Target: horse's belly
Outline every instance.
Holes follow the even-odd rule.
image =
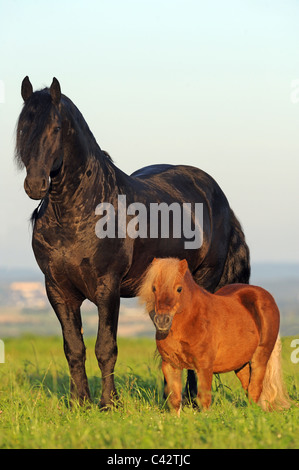
[[[234,343],[228,344],[220,344],[218,348],[216,356],[214,361],[213,370],[214,373],[220,373],[232,371],[238,369],[251,360],[254,353],[259,343],[259,337],[255,334],[247,334],[246,337],[240,338],[241,339],[235,338]]]

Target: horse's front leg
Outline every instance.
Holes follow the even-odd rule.
[[[213,371],[212,367],[204,368],[197,369],[198,385],[198,392],[197,396],[200,408],[207,410],[210,406],[212,400],[212,396],[211,391],[213,375]]]
[[[119,311],[120,301],[119,286],[112,285],[111,281],[107,280],[100,288],[97,302],[98,306],[99,321],[97,338],[95,348],[95,352],[102,375],[102,393],[100,405],[104,410],[114,405],[118,397],[114,381],[114,369],[117,358],[118,349],[117,348],[117,331]]]
[[[165,391],[169,399],[170,408],[174,410],[178,417],[180,416],[182,397],[182,380],[181,382],[182,371],[173,367],[173,366],[163,360],[162,361],[162,369],[167,385]]]
[[[188,370],[187,372],[187,376],[185,389],[183,395],[183,403],[186,404],[192,404],[192,405],[195,409],[197,406],[196,400],[197,396],[197,383],[196,376],[194,370]]]
[[[86,350],[83,339],[82,332],[82,324],[80,311],[80,307],[83,299],[70,289],[63,290],[53,283],[46,280],[46,289],[49,300],[61,324],[64,344],[64,351],[69,367],[71,379],[71,400],[78,400],[80,404],[90,400],[90,393],[85,368]]]

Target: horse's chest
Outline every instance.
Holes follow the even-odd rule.
[[[86,282],[87,278],[90,291],[93,284],[93,278],[96,278],[95,272],[96,256],[96,246],[87,232],[85,237],[78,236],[74,231],[70,232],[57,228],[54,230],[50,227],[39,227],[36,225],[33,237],[33,247],[36,258],[44,274],[57,280],[61,277],[69,279],[69,281],[84,293],[86,289]]]
[[[194,356],[190,350],[189,346],[186,342],[182,341],[176,340],[170,336],[166,340],[157,341],[157,346],[163,360],[171,365],[176,368],[183,369],[189,369],[194,367]]]

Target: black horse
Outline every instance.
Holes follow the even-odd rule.
[[[85,369],[85,355],[80,308],[86,297],[98,307],[99,321],[95,352],[102,375],[102,388],[101,407],[111,406],[117,396],[114,381],[114,368],[117,357],[117,331],[120,297],[134,297],[143,273],[154,257],[174,256],[187,259],[196,283],[213,292],[228,283],[242,282],[248,284],[250,275],[249,252],[241,227],[218,184],[205,172],[191,166],[154,165],[141,169],[129,176],[117,168],[107,153],[101,150],[82,115],[70,99],[61,93],[59,82],[54,78],[51,87],[34,92],[28,76],[22,82],[21,94],[25,102],[18,121],[16,143],[16,159],[21,167],[26,167],[27,175],[24,184],[25,190],[29,197],[41,201],[33,215],[34,223],[32,247],[38,264],[44,275],[48,298],[61,324],[64,342],[64,349],[71,375],[71,395],[81,402],[91,399]],[[166,203],[169,208],[171,203],[203,203],[203,232],[201,245],[194,249],[185,249],[186,236],[177,237],[170,229],[168,238],[161,237],[161,226],[157,235],[150,237],[150,226],[146,236],[129,236],[125,233],[99,238],[95,228],[101,214],[96,208],[104,202],[114,209],[117,224],[120,211],[118,206],[119,195],[126,196],[126,204],[138,203],[149,209],[151,203]],[[126,213],[126,224],[133,219]],[[150,224],[149,215],[145,223]],[[193,228],[196,221],[193,214]],[[193,376],[190,370],[189,379]]]

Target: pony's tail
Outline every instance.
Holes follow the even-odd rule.
[[[263,382],[263,388],[258,402],[263,410],[267,411],[288,409],[291,405],[291,401],[286,390],[282,377],[281,358],[281,341],[278,335],[275,345],[268,362],[265,375]]]

